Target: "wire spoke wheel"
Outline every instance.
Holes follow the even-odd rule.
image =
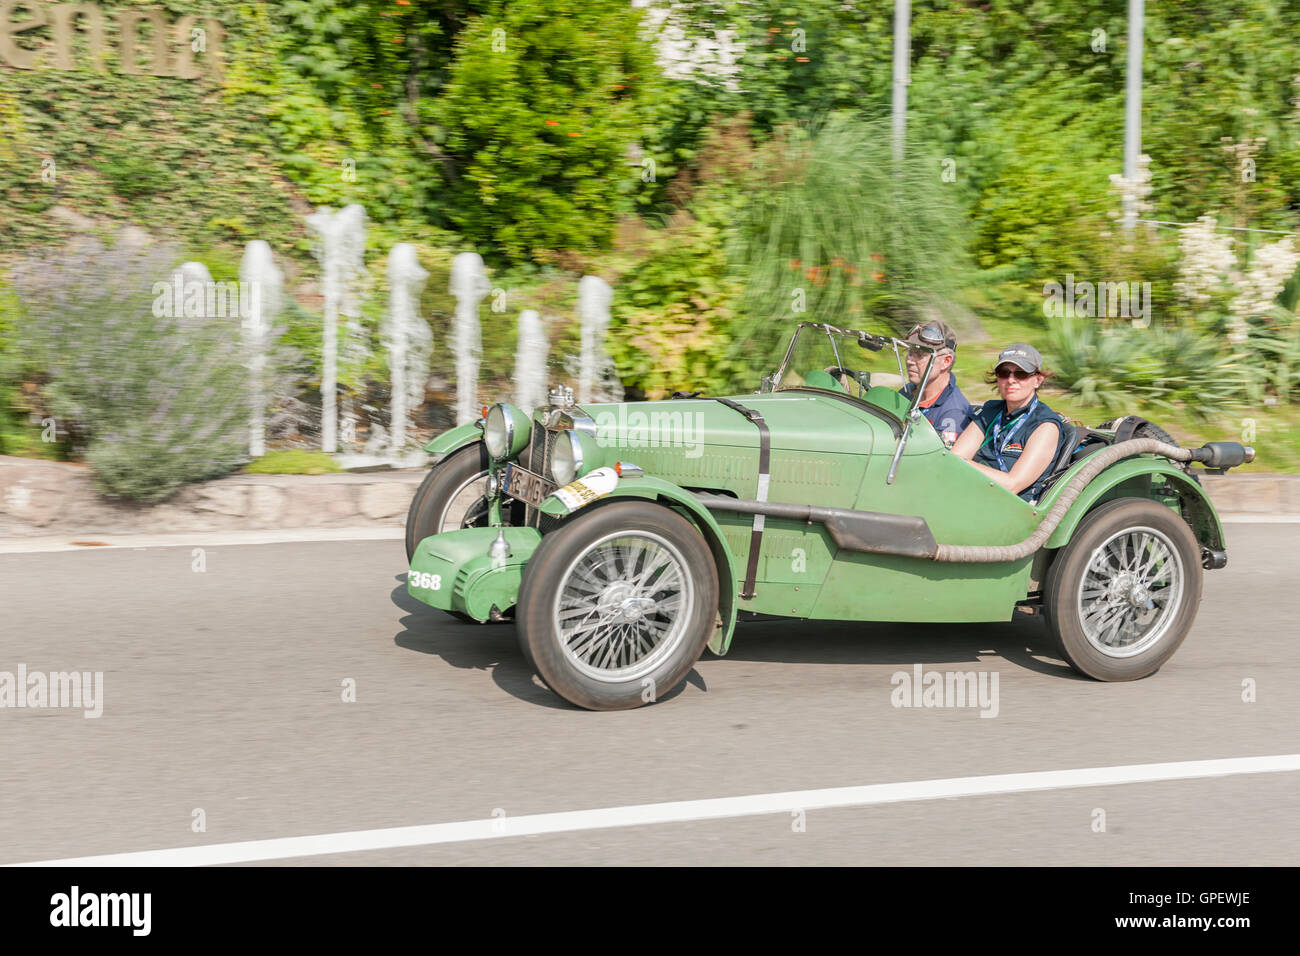
[[[695,600],[695,589],[680,551],[662,536],[645,530],[605,535],[572,561],[561,577],[554,605],[555,624],[563,653],[575,669],[594,680],[617,682],[635,680],[654,671],[664,659],[672,655],[684,638]]]
[[[1200,545],[1186,520],[1177,511],[1150,499],[1128,497],[1103,503],[1085,516],[1049,568],[1044,590],[1045,617],[1071,666],[1087,676],[1106,681],[1138,680],[1154,672],[1175,652],[1193,626],[1202,591]]]
[[[447,531],[486,525],[488,517],[487,480],[489,475],[485,471],[467,479],[452,491],[434,533],[442,533]]]
[[[1184,576],[1181,558],[1171,541],[1161,532],[1149,527],[1137,527],[1115,534],[1093,550],[1078,589],[1079,615],[1087,638],[1097,650],[1114,658],[1138,655],[1158,641],[1167,629],[1180,602]]]
[[[544,535],[523,573],[518,600],[518,639],[525,657],[548,688],[570,702],[590,710],[623,710],[653,704],[683,684],[718,625],[720,586],[716,559],[696,523],[671,508],[652,501],[631,499],[600,504],[568,519]]]

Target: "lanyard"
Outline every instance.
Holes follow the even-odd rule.
[[[992,451],[1000,469],[1006,473],[1010,470],[1006,465],[1002,457],[1001,451],[1030,416],[1039,402],[1036,395],[1028,407],[1017,419],[1006,433],[1005,438],[999,441],[1002,436],[1002,411],[1000,411],[991,426],[988,438],[992,438]]]

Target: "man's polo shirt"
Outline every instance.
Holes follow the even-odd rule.
[[[930,406],[921,405],[921,411],[947,445],[951,445],[971,421],[970,404],[958,387],[954,376],[950,371],[948,384]],[[900,390],[901,394],[910,400],[914,397],[917,386],[908,381]]]

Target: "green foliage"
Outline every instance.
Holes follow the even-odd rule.
[[[702,390],[712,394],[726,394],[740,370],[726,355],[741,286],[729,276],[716,227],[692,221],[663,231],[649,242],[649,255],[616,284],[608,346],[623,384],[643,391],[649,399],[667,398],[674,390]]]
[[[1248,339],[1245,344],[1243,365],[1246,395],[1253,402],[1271,401],[1289,404],[1300,394],[1300,317],[1292,310],[1279,306],[1269,316],[1252,322]]]
[[[279,243],[295,231],[284,182],[268,155],[271,146],[258,103],[236,102],[206,73],[195,80],[122,73],[116,59],[119,9],[138,4],[103,0],[107,24],[108,69],[101,73],[80,62],[77,69],[0,70],[0,195],[4,200],[6,229],[0,230],[0,258],[81,232],[70,217],[53,218],[49,210],[60,205],[79,215],[113,223],[133,222],[153,232],[205,243],[257,236]],[[237,69],[245,53],[245,15],[252,7],[185,0],[168,0],[160,5],[169,22],[188,12],[219,19],[227,33],[227,62]]]
[[[244,466],[243,471],[250,474],[298,474],[315,475],[338,472],[342,470],[332,457],[322,452],[302,449],[287,449],[270,452]]]
[[[732,330],[731,358],[754,372],[770,369],[794,322],[809,320],[840,324],[885,323],[901,328],[920,306],[959,287],[964,265],[964,237],[957,195],[940,180],[940,164],[927,160],[922,146],[913,143],[908,163],[893,167],[887,125],[838,118],[812,137],[774,143],[757,174],[745,217],[738,225],[732,256],[746,278],[742,320]]]
[[[1047,367],[1054,373],[1052,384],[1069,392],[1083,405],[1101,408],[1107,412],[1130,413],[1136,405],[1170,412],[1184,411],[1200,420],[1239,404],[1240,366],[1224,354],[1219,341],[1187,328],[1166,328],[1158,326],[1142,329],[1120,324],[1103,327],[1092,321],[1069,317],[1051,320],[1044,354]]]
[[[248,418],[237,326],[217,320],[189,319],[154,314],[153,283],[165,280],[178,260],[174,252],[161,247],[105,247],[88,241],[59,256],[24,260],[15,270],[14,284],[24,307],[17,336],[23,357],[49,379],[42,393],[46,405],[91,466],[100,489],[109,495],[147,501],[162,500],[183,484],[226,474],[243,460]]]
[[[449,185],[449,219],[472,241],[491,244],[513,260],[529,257],[541,261],[553,252],[607,247],[621,195],[639,179],[628,167],[628,151],[643,125],[640,109],[656,92],[650,50],[636,37],[639,14],[623,1],[516,0],[470,22],[458,36],[449,81],[436,106],[437,121],[446,132],[448,152],[457,158],[455,177]]]

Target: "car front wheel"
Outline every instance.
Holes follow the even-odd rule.
[[[1052,564],[1045,587],[1046,619],[1071,666],[1085,675],[1104,681],[1136,680],[1150,675],[1171,657],[1187,635],[1196,616],[1203,588],[1199,546],[1187,523],[1171,509],[1147,499],[1127,498],[1107,503],[1088,514]]]
[[[667,507],[641,500],[604,504],[546,535],[526,567],[519,594],[518,633],[523,652],[549,687],[573,704],[592,710],[628,709],[650,703],[681,683],[699,658],[714,629],[718,602],[718,577],[711,551],[692,522]]]

